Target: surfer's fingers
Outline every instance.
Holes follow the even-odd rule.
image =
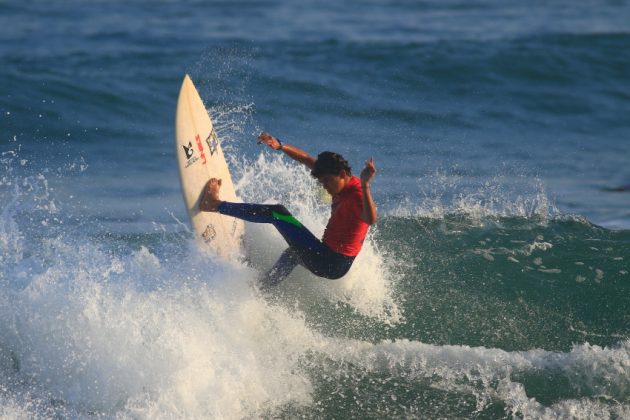
[[[269,146],[271,146],[273,141],[273,139],[271,136],[267,137],[264,137],[260,136],[258,142],[257,140],[257,144],[263,144],[263,143]]]
[[[273,138],[269,133],[265,132],[261,132],[259,136],[258,137],[259,141],[263,142],[267,142],[272,140]]]

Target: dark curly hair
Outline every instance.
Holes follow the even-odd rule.
[[[347,160],[346,160],[339,154],[328,151],[324,151],[318,155],[315,165],[311,173],[312,177],[318,178],[323,175],[329,174],[332,175],[339,175],[341,170],[345,170],[349,176],[351,173],[351,168]]]

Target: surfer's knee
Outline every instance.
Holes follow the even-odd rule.
[[[285,206],[280,204],[274,204],[276,205],[271,205],[269,206],[270,210],[278,214],[285,216],[290,216],[291,214]]]

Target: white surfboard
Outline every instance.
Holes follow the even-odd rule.
[[[218,178],[222,180],[220,197],[227,201],[239,201],[236,196],[230,173],[221,148],[220,142],[214,130],[212,122],[204,105],[190,77],[186,75],[181,86],[176,113],[176,152],[184,200],[196,236],[204,247],[222,258],[237,259],[242,256],[242,239],[244,232],[244,221],[212,212],[199,212],[199,204],[204,187],[210,178]]]

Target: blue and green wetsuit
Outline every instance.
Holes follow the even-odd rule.
[[[297,265],[301,265],[317,276],[332,279],[338,279],[347,273],[356,257],[335,252],[315,236],[282,205],[272,205],[241,203],[233,203],[223,201],[217,209],[219,213],[254,223],[272,223],[289,245],[274,265],[261,279],[261,288],[266,289],[276,285],[286,278]]]

